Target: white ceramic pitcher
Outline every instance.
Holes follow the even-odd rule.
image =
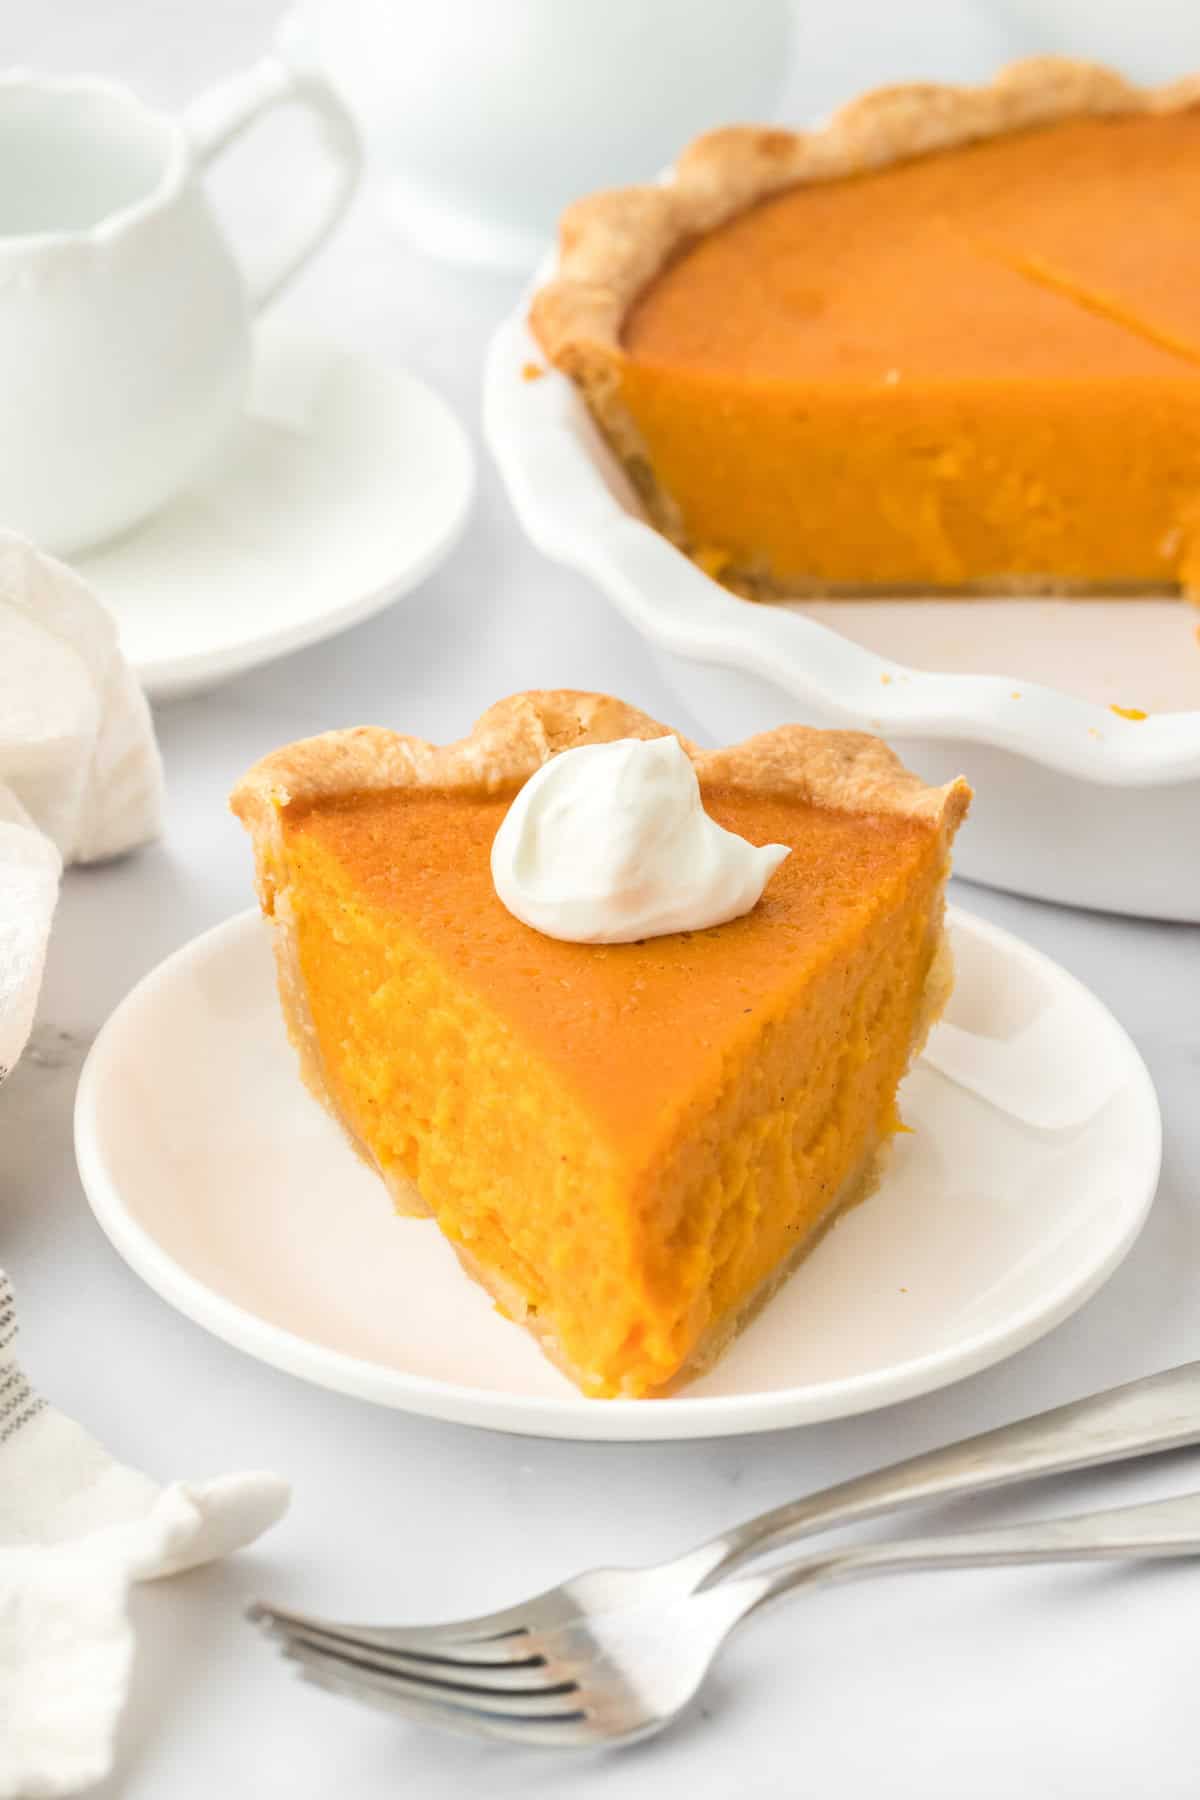
[[[106,539],[144,518],[180,489],[216,448],[242,404],[249,367],[251,316],[289,281],[317,250],[346,208],[359,175],[360,153],[353,123],[327,83],[272,56],[202,98],[179,120],[148,108],[122,87],[91,77],[52,81],[18,71],[0,77],[0,525],[18,529],[46,548],[65,554]],[[335,174],[331,195],[301,247],[292,247],[254,291],[248,290],[210,208],[199,178],[215,157],[271,108],[296,101],[316,114]]]

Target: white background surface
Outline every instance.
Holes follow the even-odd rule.
[[[249,852],[223,802],[233,779],[261,752],[307,731],[368,720],[440,737],[460,731],[497,694],[540,683],[604,687],[669,718],[673,708],[640,644],[583,582],[545,564],[522,540],[487,467],[469,535],[440,574],[388,616],[158,716],[172,803],[166,841],[125,864],[70,876],[59,915],[36,1045],[0,1093],[0,1250],[25,1302],[24,1355],[36,1382],[128,1459],[163,1477],[266,1463],[295,1481],[293,1513],[253,1554],[139,1594],[140,1659],[109,1796],[276,1800],[510,1797],[726,1800],[730,1797],[1095,1800],[1195,1795],[1200,1785],[1195,1699],[1200,1658],[1200,1566],[920,1576],[806,1599],[750,1627],[728,1655],[692,1725],[641,1749],[585,1766],[428,1736],[299,1686],[239,1617],[254,1593],[349,1617],[416,1620],[501,1605],[589,1562],[648,1560],[809,1487],[1200,1352],[1200,931],[1076,914],[960,886],[956,898],[1053,954],[1100,993],[1136,1039],[1160,1088],[1167,1130],[1163,1188],[1144,1237],[1111,1285],[1074,1320],[1006,1365],[948,1391],[876,1416],[772,1437],[658,1447],[537,1443],[422,1422],[306,1388],[223,1347],[157,1301],[111,1253],[86,1210],[73,1169],[69,1114],[79,1060],[106,1012],[164,952],[247,903]],[[365,201],[341,239],[280,309],[289,317],[411,368],[436,386],[475,430],[480,362],[490,325],[514,300],[516,281],[429,266],[386,235]],[[262,47],[274,8],[257,0],[62,0],[36,9],[7,2],[0,10],[4,56],[51,69],[104,68],[173,103]],[[862,33],[861,3],[850,10],[860,58],[819,101],[881,73],[972,73],[995,60],[995,26],[966,27],[967,8],[929,7],[930,33],[882,70]],[[992,1502],[992,1519],[1200,1487],[1200,1452]],[[249,237],[273,224],[266,139],[252,150],[262,187],[235,195]],[[830,58],[826,23],[809,74],[820,89]],[[985,1510],[961,1505],[926,1522],[973,1522]]]

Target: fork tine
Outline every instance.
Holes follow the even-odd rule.
[[[548,1667],[544,1657],[538,1656],[522,1664],[476,1664],[408,1655],[406,1651],[359,1642],[340,1633],[308,1628],[269,1628],[269,1634],[286,1647],[298,1643],[356,1666],[402,1677],[438,1692],[470,1696],[487,1695],[537,1699],[574,1690],[576,1685],[571,1677]]]
[[[389,1663],[379,1663],[370,1654],[360,1655],[312,1641],[304,1634],[296,1634],[288,1639],[283,1651],[286,1657],[296,1652],[311,1653],[346,1667],[347,1673],[395,1685],[398,1691],[464,1708],[515,1717],[553,1717],[580,1711],[578,1684],[569,1679],[536,1688],[514,1689],[459,1681],[446,1680]]]
[[[602,1738],[582,1708],[571,1707],[572,1695],[559,1696],[558,1703],[562,1710],[556,1713],[519,1713],[494,1710],[492,1699],[485,1696],[476,1707],[446,1697],[427,1684],[409,1684],[402,1679],[350,1664],[322,1650],[313,1649],[297,1642],[288,1647],[284,1654],[297,1665],[304,1679],[328,1691],[385,1710],[414,1722],[465,1735],[568,1748],[597,1746]]]
[[[349,1625],[256,1602],[247,1610],[247,1617],[269,1632],[294,1629],[322,1633],[350,1644],[403,1653],[418,1659],[475,1665],[521,1664],[534,1660],[533,1653],[521,1643],[529,1636],[520,1611],[424,1627],[398,1628]]]

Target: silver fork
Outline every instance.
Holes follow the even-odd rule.
[[[443,1625],[407,1628],[344,1625],[258,1603],[249,1615],[280,1641],[307,1680],[425,1723],[474,1735],[575,1748],[628,1741],[660,1730],[690,1702],[727,1635],[752,1611],[796,1589],[870,1573],[1082,1558],[1179,1555],[1200,1552],[1200,1495],[1072,1518],[906,1542],[838,1548],[755,1575],[726,1580],[743,1563],[818,1530],[963,1492],[977,1493],[1037,1475],[1061,1473],[1200,1442],[1200,1363],[1193,1363],[962,1441],[763,1514],[669,1562],[647,1568],[591,1570],[513,1608]]]
[[[457,1638],[454,1655],[426,1656],[379,1643],[391,1634],[321,1628],[260,1608],[260,1617],[284,1636],[287,1654],[313,1684],[422,1723],[472,1736],[575,1749],[625,1744],[661,1731],[690,1705],[729,1633],[749,1614],[794,1591],[872,1574],[1104,1558],[1158,1558],[1200,1554],[1200,1493],[1142,1505],[976,1532],[836,1549],[796,1560],[768,1574],[743,1576],[672,1600],[578,1614],[573,1623],[544,1630],[520,1627],[494,1636]]]

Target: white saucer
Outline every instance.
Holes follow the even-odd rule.
[[[101,1225],[129,1264],[174,1307],[249,1354],[324,1386],[417,1413],[532,1435],[623,1440],[711,1436],[779,1428],[865,1411],[934,1389],[991,1364],[1031,1342],[1079,1307],[1116,1268],[1139,1233],[1154,1194],[1160,1159],[1160,1116],[1149,1076],[1131,1041],[1099,1001],[1055,964],[995,927],[957,911],[951,917],[960,978],[948,1017],[904,1087],[904,1112],[914,1134],[901,1137],[881,1191],[837,1226],[714,1370],[676,1399],[585,1401],[465,1275],[432,1222],[394,1217],[384,1190],[301,1086],[279,1015],[265,928],[255,912],[237,916],[178,951],[129,994],[97,1038],[82,1075],[76,1109],[76,1148],[83,1184]]]
[[[322,640],[386,606],[424,580],[449,552],[465,523],[474,487],[473,457],[467,438],[445,402],[412,376],[270,325],[256,336],[256,370],[245,418],[209,473],[155,516],[120,539],[72,559],[117,617],[124,651],[152,699],[201,690],[281,654]]]

